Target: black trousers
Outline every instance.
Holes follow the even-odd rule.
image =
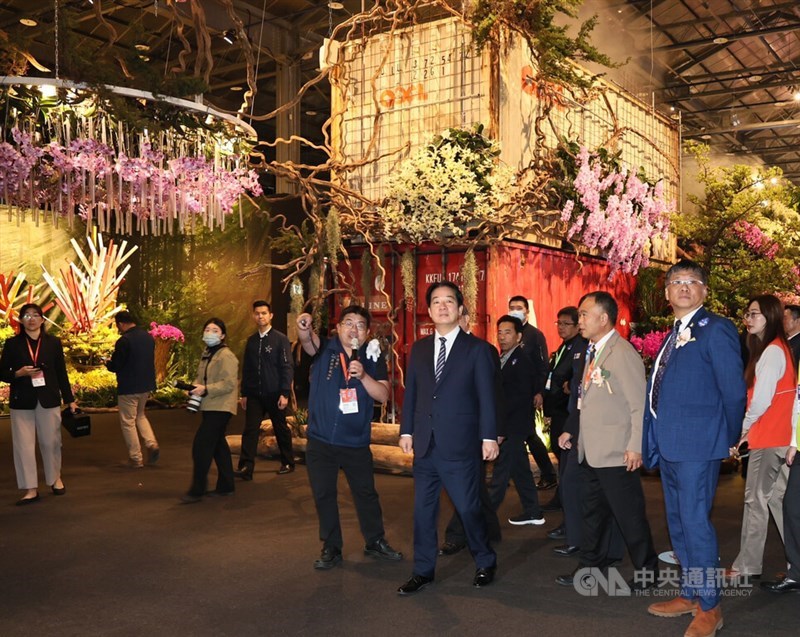
[[[618,524],[635,569],[657,570],[658,562],[645,509],[645,501],[639,471],[629,472],[624,466],[595,468],[584,462],[580,463],[582,528],[580,563],[582,567],[603,567],[609,564],[609,546],[614,520]]]
[[[787,576],[796,581],[800,581],[800,455],[796,455],[791,467],[783,503],[785,549],[787,560],[790,564]]]
[[[351,491],[362,534],[367,545],[382,538],[385,534],[380,503],[374,484],[374,471],[372,454],[369,447],[352,448],[328,444],[310,437],[307,442],[306,457],[307,470],[319,520],[319,537],[325,547],[341,550],[343,546],[338,504],[338,483],[339,469],[343,470]]]
[[[556,480],[556,472],[550,459],[548,451],[542,439],[535,432],[527,438],[527,445],[530,452],[539,468],[542,480]]]
[[[281,464],[294,466],[294,460],[291,431],[286,421],[285,410],[280,410],[277,405],[280,395],[279,393],[272,393],[262,396],[253,396],[247,397],[245,416],[245,424],[242,436],[241,451],[238,466],[240,470],[252,471],[254,467],[261,425],[264,415],[268,414],[271,420],[279,449]]]
[[[230,450],[225,437],[227,425],[233,415],[229,412],[217,411],[203,411],[200,425],[195,435],[192,448],[193,466],[193,477],[189,494],[196,496],[202,496],[207,492],[208,474],[213,459],[217,467],[217,474],[216,492],[231,492],[235,490],[233,468]]]
[[[543,517],[539,504],[538,494],[530,467],[524,438],[511,436],[505,440],[501,446],[499,455],[495,462],[489,492],[490,500],[494,511],[497,511],[505,496],[509,483],[509,479],[513,480],[525,514],[537,519]]]
[[[559,463],[561,462],[561,458],[562,450],[557,443],[557,440],[564,431],[564,427],[569,413],[565,411],[553,411],[550,416],[550,449],[554,454]]]
[[[481,472],[479,488],[479,493],[481,508],[481,514],[486,524],[489,541],[496,542],[501,541],[502,536],[496,509],[492,504],[489,489],[486,483],[486,463],[481,461]],[[457,512],[458,511],[454,511],[445,529],[445,541],[454,544],[467,544],[467,536],[461,519]]]

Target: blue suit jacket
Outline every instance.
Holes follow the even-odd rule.
[[[460,330],[451,348],[439,382],[434,381],[434,336],[425,337],[413,344],[407,370],[402,422],[400,433],[412,435],[414,452],[417,457],[423,457],[429,449],[432,435],[442,457],[449,460],[470,459],[481,455],[482,439],[497,439],[496,378],[496,354],[490,344]]]
[[[650,395],[655,369],[648,382],[643,429],[643,459],[646,467],[656,467],[661,457],[669,461],[707,461],[728,458],[730,448],[739,438],[746,405],[746,390],[738,334],[731,321],[700,308],[693,317],[689,327],[692,340],[675,350],[667,364],[661,385],[657,418],[651,416]]]

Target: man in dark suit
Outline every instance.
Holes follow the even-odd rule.
[[[729,457],[729,449],[739,440],[746,402],[746,391],[737,331],[733,323],[706,310],[703,306],[707,293],[707,273],[698,263],[686,260],[674,264],[666,274],[666,297],[673,309],[676,320],[656,359],[648,386],[643,428],[644,464],[648,467],[660,467],[668,525],[672,546],[683,571],[683,580],[679,597],[650,605],[647,611],[662,618],[694,614],[688,633],[696,636],[713,635],[722,625],[719,582],[715,575],[719,562],[718,541],[710,517],[722,459]]]
[[[415,483],[414,524],[414,567],[412,577],[397,590],[400,595],[410,595],[418,592],[433,582],[437,555],[437,522],[441,488],[446,489],[464,525],[468,544],[477,568],[473,582],[476,587],[486,586],[493,581],[496,568],[496,555],[489,545],[486,527],[481,514],[479,487],[482,460],[494,460],[498,454],[495,387],[496,379],[495,353],[488,343],[463,332],[458,326],[463,297],[457,286],[445,280],[431,284],[426,293],[428,312],[435,326],[435,333],[414,343],[407,369],[401,429],[400,446],[405,453],[414,453],[413,470]]]
[[[502,386],[502,398],[499,415],[502,424],[498,426],[504,438],[500,447],[500,452],[494,466],[489,492],[492,507],[496,512],[505,497],[509,482],[512,478],[523,508],[522,513],[509,518],[509,523],[516,525],[532,525],[539,526],[545,523],[538,500],[538,496],[525,445],[526,438],[533,433],[533,418],[532,383],[533,367],[527,354],[519,347],[522,336],[522,323],[518,318],[506,315],[497,320],[497,337],[500,348],[500,359]]]
[[[578,327],[578,309],[573,306],[567,306],[558,311],[556,324],[559,335],[562,340],[561,344],[550,357],[550,369],[545,385],[543,409],[545,416],[550,418],[550,446],[559,461],[559,481],[563,470],[561,459],[561,449],[557,442],[564,429],[568,414],[569,394],[569,384],[572,378],[573,360],[572,354],[581,349],[585,352],[587,342],[580,334]],[[560,488],[557,488],[553,498],[543,506],[543,510],[557,510],[561,508]]]
[[[800,367],[800,305],[789,304],[784,307],[784,327],[786,334],[795,362],[795,367]]]
[[[580,466],[582,531],[579,568],[590,567],[603,568],[609,566],[608,541],[614,520],[619,525],[636,571],[633,586],[640,588],[654,586],[657,566],[657,557],[645,511],[645,500],[639,472],[642,462],[642,419],[644,407],[645,371],[641,358],[630,343],[621,337],[615,328],[618,314],[618,304],[608,292],[598,291],[585,296],[579,308],[579,324],[582,335],[590,341],[584,373],[579,386],[580,416],[580,433],[578,439],[578,461]],[[556,581],[562,585],[573,585],[574,574],[559,576]]]
[[[530,305],[528,299],[522,295],[516,295],[509,300],[508,309],[508,314],[521,320],[523,324],[523,330],[521,346],[528,355],[534,367],[533,385],[534,403],[534,409],[542,409],[545,386],[549,370],[548,360],[549,356],[546,340],[544,334],[529,322]],[[531,453],[540,471],[540,480],[537,487],[543,490],[555,487],[557,483],[556,473],[544,443],[534,431],[528,438],[527,443]]]

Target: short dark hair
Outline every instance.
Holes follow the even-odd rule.
[[[669,282],[673,274],[680,271],[689,271],[701,281],[704,285],[708,285],[708,274],[705,269],[701,265],[694,261],[686,259],[682,259],[669,268],[666,274],[665,282]]]
[[[371,316],[369,312],[365,307],[356,304],[352,304],[344,308],[343,308],[340,314],[339,320],[340,324],[348,314],[356,314],[366,319],[368,329],[370,326],[371,320]]]
[[[253,310],[254,310],[259,307],[266,306],[269,312],[272,313],[271,307],[270,303],[265,300],[257,300],[253,302],[252,306]]]
[[[445,287],[451,289],[455,294],[458,306],[463,306],[464,302],[463,295],[458,286],[450,281],[443,280],[441,281],[436,281],[430,284],[425,295],[427,307],[430,307],[433,292],[439,288]]]
[[[612,325],[616,325],[618,314],[618,304],[610,293],[603,291],[596,291],[585,295],[585,299],[592,298],[595,303],[601,307],[603,311],[607,314]]]
[[[122,324],[136,324],[136,320],[133,315],[129,311],[125,310],[121,310],[116,314],[114,318],[117,325]]]
[[[788,304],[784,306],[785,310],[790,312],[794,320],[800,319],[800,305],[792,304]]]
[[[220,319],[216,317],[212,317],[205,322],[203,326],[203,330],[211,324],[215,325],[220,328],[222,334],[226,336],[227,334],[225,323]]]
[[[496,326],[499,327],[501,323],[507,322],[508,323],[512,323],[516,332],[521,334],[524,328],[522,322],[519,318],[508,315],[503,315],[496,321]]]
[[[568,316],[572,322],[577,324],[579,317],[578,308],[574,306],[568,306],[559,310],[557,314],[557,318],[564,316]]]
[[[521,302],[525,304],[527,310],[530,311],[530,304],[528,300],[525,296],[521,295],[516,295],[509,298],[508,305],[509,305],[513,302]]]

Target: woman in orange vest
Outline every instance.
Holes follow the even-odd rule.
[[[744,318],[748,333],[749,361],[744,371],[748,390],[748,400],[739,447],[746,441],[751,449],[746,484],[740,550],[729,573],[732,577],[761,575],[764,547],[771,512],[783,540],[784,527],[782,506],[789,472],[785,459],[791,436],[791,416],[796,385],[796,371],[783,326],[783,309],[780,300],[772,295],[760,295],[751,300]]]

